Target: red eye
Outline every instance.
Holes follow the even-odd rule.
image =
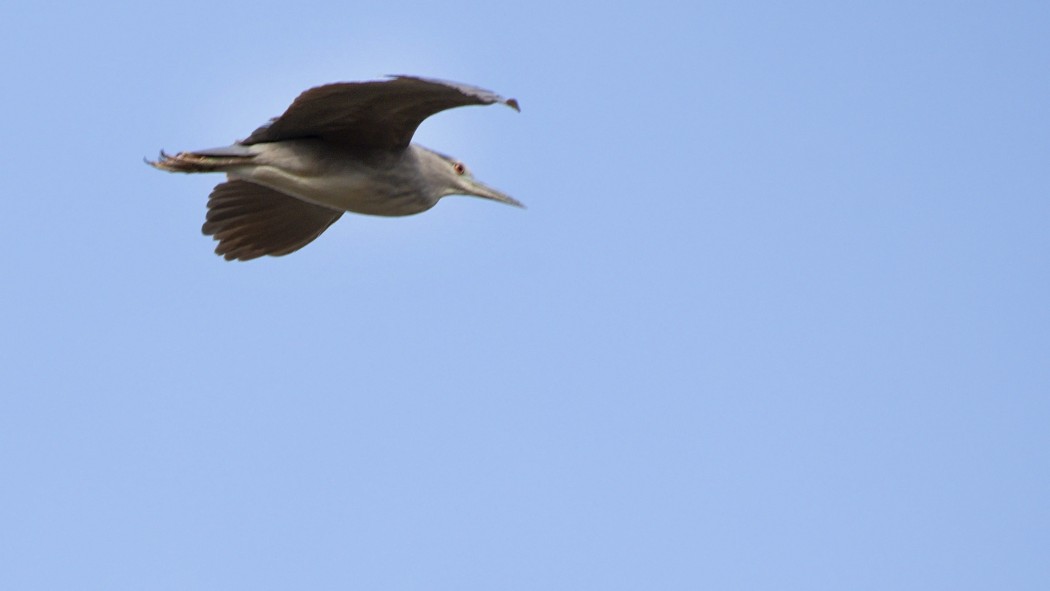
[[[454,164],[454,171],[455,171],[457,175],[461,175],[465,174],[466,170],[465,166],[462,163],[458,162]]]

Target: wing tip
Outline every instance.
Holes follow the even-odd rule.
[[[414,80],[434,84],[438,84],[454,88],[465,94],[473,93],[475,97],[486,101],[487,104],[498,103],[504,104],[518,112],[521,112],[520,104],[516,98],[506,98],[490,90],[467,84],[444,79],[421,76],[400,74],[389,74],[384,76],[392,81],[399,80]]]

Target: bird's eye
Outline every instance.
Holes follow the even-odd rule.
[[[453,167],[457,175],[464,175],[466,172],[466,168],[461,162],[456,162]]]

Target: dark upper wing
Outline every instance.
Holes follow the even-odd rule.
[[[492,92],[472,86],[438,80],[403,76],[396,76],[389,80],[381,81],[330,84],[310,89],[302,93],[282,115],[256,130],[242,144],[250,144],[300,138],[315,137],[343,145],[368,148],[403,148],[408,146],[416,129],[423,120],[437,112],[460,106],[502,103],[520,111],[516,100],[504,98]]]
[[[207,218],[202,228],[203,234],[212,236],[220,242],[214,251],[228,260],[250,260],[264,255],[279,256],[298,250],[316,238],[341,216],[342,212],[309,203],[262,186],[242,180],[232,180],[217,185],[209,197]]]

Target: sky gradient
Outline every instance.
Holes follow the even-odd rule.
[[[619,7],[561,3],[229,2],[49,4],[14,1],[0,6],[2,231],[8,245],[0,270],[0,588],[26,590],[422,590],[741,589],[814,590],[1047,589],[1050,582],[1050,119],[1050,4],[1043,2],[646,2]],[[199,230],[215,175],[167,175],[141,163],[158,152],[210,147],[244,137],[310,86],[410,73],[476,84],[518,99],[523,110],[469,107],[440,114],[421,125],[416,141],[464,160],[478,178],[526,203],[526,211],[468,197],[449,197],[427,213],[397,220],[347,214],[314,243],[287,257],[225,263]]]

